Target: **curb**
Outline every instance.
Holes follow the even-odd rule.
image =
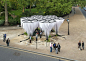
[[[57,58],[59,58],[59,60],[62,59],[72,61],[79,61],[77,60],[71,59],[63,57],[61,57],[53,55],[46,54],[38,52],[27,50],[15,47],[10,46],[7,48],[11,48],[20,50],[30,52],[39,54],[49,56]],[[8,46],[2,45],[0,43],[0,46],[6,47]]]

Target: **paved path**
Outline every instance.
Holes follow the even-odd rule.
[[[14,49],[6,48],[7,47],[3,48],[5,47],[0,47],[0,61],[60,61],[58,60],[60,59],[56,58],[49,57],[45,55],[45,56],[32,53],[27,51],[27,52]],[[63,61],[62,59],[61,61]]]
[[[24,49],[30,50],[43,53],[52,55],[59,56],[63,57],[77,60],[82,61],[86,61],[86,53],[85,55],[86,52],[86,47],[85,49],[85,50],[81,51],[79,50],[77,45],[79,40],[84,41],[85,44],[86,42],[86,36],[85,38],[86,34],[86,20],[82,13],[78,7],[75,7],[76,14],[75,14],[69,18],[70,22],[70,29],[69,27],[70,31],[70,35],[66,35],[68,34],[68,25],[67,21],[64,21],[64,22],[61,26],[59,30],[59,34],[61,35],[65,35],[65,38],[67,39],[64,39],[58,38],[56,41],[57,44],[59,42],[61,45],[61,52],[58,53],[60,54],[55,54],[55,53],[54,49],[52,53],[49,52],[49,44],[46,48],[46,45],[42,45],[38,46],[38,49],[35,49],[35,45],[27,45],[22,43],[20,44],[18,43],[19,39],[23,39],[22,36],[17,37],[17,36],[14,37],[16,38],[11,39],[10,47],[11,46]],[[12,33],[12,31],[16,31],[14,32],[13,33],[13,34],[16,33],[16,35],[19,34],[19,33],[23,33],[25,31],[21,29],[16,30],[18,31],[12,30],[7,30],[7,31],[9,35],[9,36],[12,34],[9,34],[11,32]],[[6,45],[4,42],[0,41],[0,44],[5,45]],[[2,32],[2,35],[4,31],[1,30],[0,32]],[[3,35],[0,36],[1,38],[2,36]],[[86,46],[86,44],[84,45]]]

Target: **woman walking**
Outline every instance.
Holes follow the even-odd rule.
[[[52,52],[52,43],[50,41],[50,52]]]

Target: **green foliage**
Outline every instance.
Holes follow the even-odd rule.
[[[26,12],[22,13],[22,16],[28,17],[33,15],[33,13],[29,11],[24,11]]]
[[[50,39],[48,39],[47,42],[50,42]],[[45,41],[46,41],[46,40],[45,39]]]
[[[15,18],[17,22],[17,24],[20,24],[20,20],[21,16],[18,16]]]
[[[57,34],[56,36],[58,36]]]
[[[4,25],[5,20],[1,19],[0,20],[0,26]]]
[[[32,38],[31,36],[31,40],[34,40],[33,36]]]
[[[22,10],[21,9],[19,10],[13,10],[9,12],[10,14],[17,15],[17,16],[22,14]]]
[[[4,19],[5,21],[5,13],[3,13],[0,15],[0,19]]]
[[[40,30],[40,28],[37,29]]]
[[[4,10],[4,8],[1,4],[0,2],[0,12],[3,12]]]
[[[25,31],[24,34],[25,35],[27,36],[28,35]]]
[[[0,0],[1,5],[4,6],[5,6],[5,4],[6,2],[8,6],[11,7],[11,3],[10,0]]]
[[[11,18],[11,16],[8,21],[9,25],[12,26],[17,24],[17,20],[15,18]]]
[[[47,9],[45,11],[45,15],[51,15],[64,16],[62,15],[66,14],[70,13],[72,6],[72,2],[68,1],[60,0],[56,1],[58,0],[51,0],[53,1],[47,0],[40,0],[39,3],[38,5],[37,3],[37,9],[44,10],[42,9]]]
[[[50,34],[49,37],[50,38],[51,38]]]

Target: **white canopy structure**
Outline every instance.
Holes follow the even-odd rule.
[[[39,27],[44,31],[45,35],[49,36],[49,34],[53,27],[54,28],[55,28],[56,33],[59,29],[61,25],[64,21],[64,19],[60,17],[58,17],[54,15],[48,15],[44,16],[40,15],[34,15],[30,17],[24,17],[20,18],[21,23],[21,27],[23,27],[23,29],[29,34],[27,35],[32,35],[36,28]]]

